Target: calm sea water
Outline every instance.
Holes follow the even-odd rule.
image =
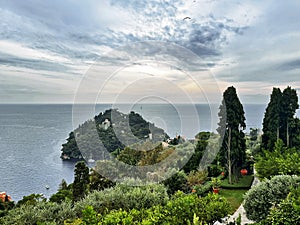
[[[58,186],[63,178],[69,183],[73,181],[73,176],[74,162],[65,162],[60,159],[60,154],[61,144],[64,143],[69,133],[73,129],[72,120],[72,105],[0,105],[0,152],[1,156],[0,169],[0,192],[5,191],[16,201],[20,200],[24,195],[28,195],[32,193],[43,193],[48,197],[57,191]],[[217,124],[217,105],[210,107],[207,105],[178,105],[172,106],[168,105],[152,104],[146,104],[144,105],[136,105],[131,109],[141,114],[147,120],[149,120],[165,130],[172,137],[179,133],[188,138],[193,138],[195,134],[201,130],[210,131],[215,131]],[[244,105],[248,127],[254,127],[261,128],[265,105]],[[91,118],[94,112],[86,112],[83,107],[81,117],[78,121],[84,122],[87,119]],[[96,114],[109,108],[111,105],[97,105],[95,110]],[[117,107],[124,112],[128,111],[126,105]],[[46,190],[45,185],[49,185],[50,189]]]

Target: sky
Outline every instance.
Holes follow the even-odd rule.
[[[292,0],[283,1],[267,0],[263,1],[255,0],[232,1],[228,0],[127,0],[88,0],[84,1],[66,0],[0,0],[0,103],[112,103],[116,102],[219,103],[223,92],[229,85],[236,87],[241,103],[267,103],[273,86],[283,88],[289,85],[300,91],[300,2]]]

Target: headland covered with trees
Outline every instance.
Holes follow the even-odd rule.
[[[146,121],[137,113],[124,114],[115,109],[107,110],[81,125],[71,133],[63,146],[61,158],[65,160],[74,159],[78,160],[74,172],[74,182],[70,184],[62,181],[57,192],[48,199],[41,195],[34,193],[15,203],[6,196],[0,199],[0,224],[36,224],[43,225],[68,224],[72,225],[125,224],[213,224],[234,213],[240,204],[244,204],[247,216],[257,224],[300,224],[300,142],[300,120],[294,116],[299,106],[296,90],[288,87],[283,90],[274,87],[264,115],[262,135],[257,128],[251,128],[249,134],[245,133],[246,123],[245,112],[234,87],[228,87],[223,94],[223,99],[219,109],[219,120],[217,133],[201,131],[196,135],[194,140],[187,140],[179,136],[171,138],[161,129]],[[157,164],[164,161],[168,161],[165,166],[153,173],[142,173],[144,166]],[[111,157],[123,163],[124,168],[119,168],[103,154],[104,150],[109,152]],[[250,189],[254,176],[260,178],[260,183]],[[87,166],[86,162],[95,160],[95,165],[92,169]],[[205,168],[201,167],[203,159],[210,163]],[[102,174],[107,174],[120,179],[112,180]],[[240,216],[234,221],[229,224],[240,224]],[[102,145],[97,144],[96,138],[101,139]],[[130,172],[122,176],[120,171]],[[92,126],[97,133],[90,132]],[[252,174],[255,167],[256,175]],[[166,160],[171,156],[173,160]],[[143,183],[146,178],[147,184]]]

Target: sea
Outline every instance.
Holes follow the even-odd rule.
[[[32,105],[28,104],[19,105],[9,104],[1,104],[0,109],[0,192],[4,191],[11,196],[14,201],[18,201],[24,196],[34,193],[42,194],[48,198],[57,190],[63,178],[69,183],[73,182],[75,162],[69,161],[64,161],[60,159],[61,147],[72,130],[87,119],[91,119],[94,115],[104,111],[115,106],[108,104],[94,105],[93,110],[85,105],[78,107],[74,111],[76,118],[73,122],[73,105],[69,104],[36,104]],[[209,131],[216,132],[218,120],[218,105],[204,105],[206,104],[193,105],[177,104],[179,105],[157,104],[137,104],[132,106],[124,104],[117,107],[122,112],[127,113],[130,111],[134,111],[140,114],[147,120],[164,129],[170,137],[180,135],[192,140],[199,131]],[[244,105],[247,128],[246,133],[251,128],[261,128],[264,113],[266,105],[254,104]]]

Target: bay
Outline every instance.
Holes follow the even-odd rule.
[[[6,105],[0,105],[0,152],[1,156],[0,169],[0,192],[4,191],[11,195],[14,201],[18,201],[24,196],[34,193],[43,193],[47,198],[57,191],[58,186],[62,179],[65,179],[68,183],[73,182],[73,173],[75,162],[63,161],[60,158],[60,152],[61,146],[65,141],[70,131],[73,130],[72,119],[72,104],[64,105],[60,104],[54,105],[18,105],[8,104]],[[145,119],[155,123],[158,126],[164,129],[172,138],[176,135],[182,135],[188,138],[193,138],[200,130],[207,131],[215,131],[217,124],[217,117],[218,105],[190,105],[180,104],[176,105],[158,104],[143,104],[131,106],[125,104],[118,106],[119,110],[127,113],[128,108],[141,114]],[[244,105],[248,129],[251,127],[261,128],[265,105]],[[112,105],[96,105],[95,111],[89,112],[83,110],[79,120],[81,123],[90,118],[95,114],[110,108]],[[44,188],[48,185],[49,189]]]

